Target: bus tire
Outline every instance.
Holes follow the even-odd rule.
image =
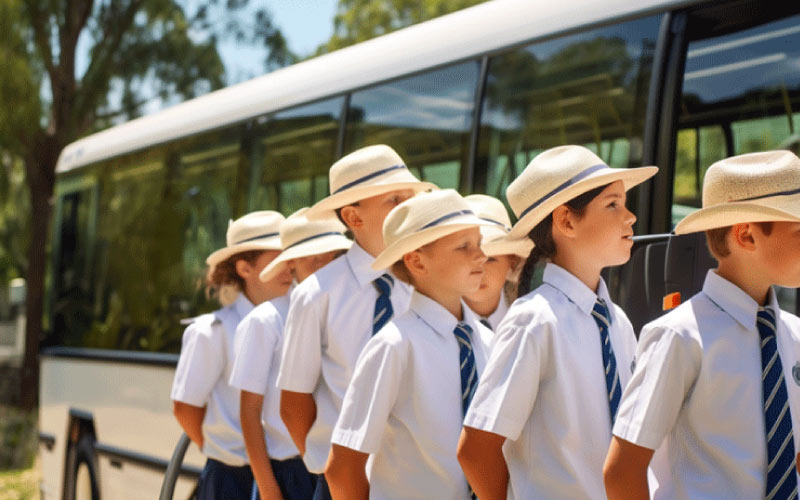
[[[70,448],[67,463],[67,475],[65,483],[65,500],[100,500],[97,476],[97,461],[94,446],[94,436],[88,433],[84,433],[75,445]]]

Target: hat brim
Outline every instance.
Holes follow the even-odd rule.
[[[260,280],[264,282],[270,281],[281,273],[289,260],[316,255],[333,251],[343,250],[347,250],[351,247],[353,242],[343,235],[330,235],[306,242],[290,248],[284,251],[262,270],[259,276]]]
[[[417,180],[408,171],[402,170],[385,176],[379,180],[368,185],[354,187],[329,196],[321,200],[307,210],[304,215],[310,220],[314,220],[335,217],[334,210],[356,203],[361,200],[393,191],[410,189],[416,193],[440,189],[434,184]]]
[[[207,257],[206,264],[213,269],[218,264],[239,253],[250,251],[255,251],[260,250],[265,251],[272,250],[281,251],[280,239],[279,236],[273,236],[271,237],[234,245],[217,250]]]
[[[516,240],[509,240],[505,238],[482,243],[481,247],[483,251],[487,256],[510,255],[516,255],[526,260],[534,246],[533,242],[528,238]]]
[[[402,258],[405,254],[418,249],[436,240],[456,232],[467,229],[491,225],[491,223],[484,221],[473,215],[466,215],[464,216],[455,218],[449,222],[413,233],[402,238],[391,245],[378,255],[372,265],[373,270],[382,270],[387,268]]]
[[[522,239],[540,222],[561,205],[582,194],[598,187],[622,180],[626,191],[652,177],[658,172],[658,168],[654,166],[624,169],[611,167],[599,170],[552,196],[518,220],[509,233],[509,238],[513,240]]]
[[[764,222],[777,221],[800,222],[800,195],[793,195],[789,196],[779,196],[761,199],[756,202],[734,202],[721,204],[701,209],[688,215],[677,224],[674,230],[675,234],[686,234],[731,226],[738,223]]]

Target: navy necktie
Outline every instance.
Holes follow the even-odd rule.
[[[791,413],[788,402],[788,395],[779,354],[777,349],[776,330],[776,318],[772,309],[763,307],[758,310],[756,323],[761,342],[762,379],[767,451],[767,468],[765,496],[766,500],[795,498],[797,494],[797,480],[795,472],[795,458]]]
[[[472,328],[468,325],[464,323],[458,323],[453,332],[458,342],[459,348],[460,373],[461,379],[462,411],[462,415],[465,416],[468,410],[469,406],[478,384],[479,379],[476,365],[472,342]]]
[[[393,316],[393,309],[391,301],[391,293],[394,282],[394,278],[388,274],[384,274],[373,281],[373,283],[378,291],[378,296],[375,303],[372,333],[373,335],[379,331]]]
[[[611,420],[613,426],[615,419],[622,392],[617,367],[616,360],[610,340],[609,334],[609,330],[611,322],[609,311],[603,299],[598,298],[593,308],[592,315],[600,331],[600,337],[603,363],[605,374]]]

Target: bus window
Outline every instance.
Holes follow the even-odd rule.
[[[478,188],[503,200],[506,187],[539,152],[552,147],[565,144],[581,144],[591,149],[612,167],[640,166],[642,156],[642,136],[650,71],[660,20],[658,16],[605,27],[553,40],[536,43],[491,58],[481,120],[476,176]]]
[[[478,62],[466,62],[352,93],[346,125],[345,154],[365,146],[384,143],[394,148],[414,173],[442,188],[458,189],[461,183],[462,169],[466,166],[469,153],[469,132],[471,125],[479,67]]]
[[[255,133],[255,146],[253,152],[253,181],[251,185],[251,210],[273,209],[288,215],[302,207],[311,205],[327,195],[328,168],[335,161],[340,117],[343,106],[343,97],[338,97],[283,111],[261,119]]]
[[[701,206],[703,174],[710,164],[728,156],[772,149],[790,149],[797,153],[800,148],[800,14],[747,29],[710,38],[692,41],[688,44],[676,144],[676,158],[673,194],[672,225],[687,214]]]

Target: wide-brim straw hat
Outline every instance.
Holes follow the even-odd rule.
[[[800,158],[790,151],[767,151],[736,156],[718,161],[709,167],[704,177],[702,209],[688,215],[678,223],[675,229],[675,234],[684,234],[731,226],[738,223],[781,221],[800,222]]]
[[[533,242],[527,237],[516,239],[512,239],[508,237],[512,224],[505,206],[500,200],[491,196],[480,194],[475,194],[464,197],[477,216],[483,220],[492,223],[488,226],[481,227],[482,239],[481,248],[487,256],[507,255],[514,254],[524,259],[528,257],[533,247]]]
[[[257,211],[245,215],[229,223],[226,235],[227,246],[212,253],[206,260],[212,271],[216,265],[241,252],[257,250],[281,250],[279,231],[280,225],[285,219],[283,215],[275,211]]]
[[[409,189],[417,193],[430,190],[439,189],[434,184],[420,181],[410,172],[402,159],[391,147],[384,145],[375,145],[365,147],[347,155],[336,162],[329,170],[330,195],[312,206],[306,214],[309,219],[333,217],[332,211],[371,197],[397,190]]]
[[[383,235],[386,246],[385,250],[379,254],[372,265],[372,269],[379,270],[386,269],[399,260],[406,254],[450,234],[466,229],[487,226],[493,224],[479,218],[465,199],[453,189],[421,193],[403,202],[390,211],[383,223]]]
[[[352,241],[345,236],[346,227],[338,220],[334,218],[309,221],[305,215],[308,209],[302,209],[288,217],[280,228],[280,238],[283,250],[281,254],[277,257],[264,268],[258,277],[263,281],[269,281],[279,275],[285,268],[289,260],[316,255],[332,251],[347,250],[352,246]]]
[[[569,145],[552,148],[537,155],[508,187],[506,193],[508,201],[518,219],[508,236],[513,239],[524,238],[535,226],[561,205],[590,190],[621,180],[626,191],[655,175],[659,169],[654,166],[621,169],[609,167],[594,153],[582,146]]]

